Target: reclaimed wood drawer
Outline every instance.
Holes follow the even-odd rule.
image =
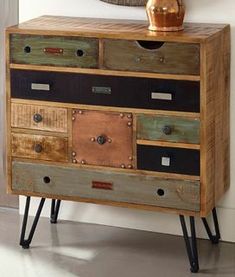
[[[178,148],[168,147],[164,147],[144,145],[137,145],[137,168],[142,170],[146,170],[162,172],[176,173],[180,174],[200,176],[200,150]]]
[[[62,167],[51,165],[36,164],[19,162],[13,162],[12,189],[18,192],[28,192],[41,193],[60,196],[67,196],[103,200],[141,204],[180,209],[196,211],[200,211],[200,185],[198,181],[177,180],[163,179],[156,177],[132,174],[119,173],[110,171],[102,171],[77,168]]]
[[[132,114],[118,113],[82,110],[73,110],[72,138],[73,162],[83,164],[113,167],[124,168],[133,168],[133,125]]]
[[[17,133],[12,133],[11,137],[12,149],[12,156],[14,157],[35,159],[52,161],[59,162],[64,162],[68,161],[68,139],[66,138],[49,136],[37,135]]]
[[[200,48],[199,44],[179,43],[171,42],[137,41],[104,39],[104,68],[108,69],[130,71],[154,72],[156,73],[173,74],[200,75]]]
[[[139,115],[137,118],[137,139],[144,140],[156,140],[172,142],[179,142],[186,143],[199,144],[200,140],[200,123],[199,119],[193,119],[177,117],[163,116]]]
[[[10,38],[10,59],[11,63],[27,64],[42,65],[63,66],[70,67],[93,68],[98,68],[98,40],[91,38],[70,37],[56,36],[47,36],[12,34]]]
[[[11,127],[23,128],[39,130],[67,133],[67,127],[68,129],[67,120],[67,109],[61,108],[54,108],[36,105],[12,103],[11,106]]]
[[[122,107],[161,110],[181,111],[190,112],[200,112],[200,82],[191,81],[173,80],[127,77],[89,75],[85,74],[61,73],[19,70],[11,70],[11,92],[13,98],[17,98],[39,100],[59,102],[106,106]]]

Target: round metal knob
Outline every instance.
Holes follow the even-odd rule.
[[[34,122],[39,123],[43,120],[42,115],[38,114],[34,114],[33,118]]]
[[[170,126],[164,126],[162,129],[163,133],[166,135],[170,135],[172,132],[172,127]]]
[[[98,137],[97,138],[97,143],[101,145],[105,144],[107,140],[106,136],[102,135]]]
[[[34,148],[35,152],[37,153],[41,153],[43,149],[42,145],[40,144],[36,144]]]

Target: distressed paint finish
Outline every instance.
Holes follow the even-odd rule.
[[[195,211],[199,211],[200,207],[200,187],[199,182],[195,181],[161,179],[161,178],[142,175],[119,173],[105,170],[105,171],[93,170],[77,168],[62,167],[50,165],[17,162],[13,162],[12,189],[18,191],[22,191],[44,193],[69,196],[76,196],[84,198],[91,198],[103,200],[141,204]],[[113,190],[92,189],[92,183],[96,182],[112,184]],[[163,190],[165,195],[161,196],[158,195],[158,190]],[[47,183],[45,183],[45,177],[50,177],[46,179]]]
[[[158,140],[172,142],[179,142],[196,144],[200,143],[200,119],[192,119],[176,117],[162,116],[139,115],[137,118],[137,139],[150,140]],[[170,134],[164,134],[164,128],[167,127],[171,129]]]
[[[35,159],[52,161],[59,162],[64,162],[68,161],[68,139],[59,137],[47,136],[28,134],[16,133],[12,133],[12,157],[28,158]],[[36,152],[37,148],[41,149],[40,153]]]
[[[104,42],[104,68],[117,70],[136,71],[148,72],[178,74],[199,75],[200,70],[200,48],[198,44],[171,43],[165,42],[160,48],[151,50],[141,47],[137,41],[119,40],[106,40]]]
[[[98,65],[98,39],[82,38],[78,38],[55,36],[43,36],[25,35],[13,34],[10,41],[11,49],[11,62],[14,63],[45,65],[65,66],[87,68],[96,68]],[[64,52],[58,53],[48,53],[44,52],[44,48],[49,48],[52,52],[56,49],[60,49]],[[26,53],[23,49],[27,46],[31,48],[30,53]],[[83,51],[83,55],[81,51],[81,56],[76,55],[78,50]]]
[[[47,106],[21,104],[11,103],[11,125],[12,127],[32,129],[36,130],[51,131],[65,133],[67,133],[68,124],[67,121],[67,109],[61,108],[57,108],[45,107]],[[42,121],[38,123],[34,121],[34,115],[38,114],[42,116]]]

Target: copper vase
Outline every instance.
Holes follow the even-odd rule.
[[[178,31],[183,30],[183,23],[185,12],[185,7],[183,1],[184,0],[148,0],[146,7],[146,10],[149,21],[150,24],[148,29],[152,31]]]

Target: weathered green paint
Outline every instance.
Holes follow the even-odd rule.
[[[55,36],[42,36],[30,35],[12,34],[10,39],[11,59],[12,63],[26,64],[43,65],[51,65],[71,67],[92,68],[98,68],[98,40],[90,38],[82,38]],[[58,48],[63,49],[63,53],[59,54],[53,54],[45,53],[44,50],[46,48]],[[80,57],[75,53],[80,49],[84,51],[84,55]],[[24,49],[28,45],[31,49],[31,53],[25,53]]]
[[[13,162],[12,189],[18,191],[25,191],[39,193],[45,193],[53,195],[69,196],[113,201],[131,203],[152,205],[155,206],[172,208],[196,211],[200,211],[200,185],[198,181],[164,179],[156,177],[126,173],[121,173],[105,170],[95,170],[48,165],[19,162]],[[104,182],[113,184],[113,190],[92,189],[92,181]],[[42,180],[46,176],[50,177],[51,182],[47,184]],[[158,189],[163,189],[165,194],[162,197],[157,194]]]
[[[200,119],[192,119],[168,116],[161,116],[139,115],[137,118],[137,138],[145,140],[159,140],[171,142],[178,142],[185,143],[200,144]],[[165,126],[169,126],[172,130],[171,134],[167,135],[162,131]]]
[[[104,42],[104,67],[108,69],[149,72],[162,73],[177,74],[200,75],[200,48],[199,44],[165,42],[159,49],[151,50],[143,48],[135,41],[106,39]]]

